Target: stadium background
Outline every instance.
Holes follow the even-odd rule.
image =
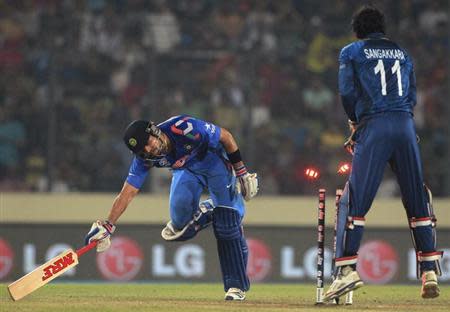
[[[131,120],[141,117],[161,121],[175,114],[188,113],[228,128],[237,136],[250,169],[261,177],[261,196],[250,203],[247,221],[248,232],[276,250],[285,245],[294,247],[291,268],[301,269],[309,247],[314,247],[316,207],[314,195],[319,185],[328,189],[328,207],[333,208],[333,190],[343,185],[345,178],[336,173],[340,162],[352,160],[341,147],[347,133],[346,119],[337,95],[337,55],[340,48],[352,40],[349,23],[352,11],[361,1],[235,1],[189,0],[167,1],[122,0],[60,1],[0,1],[0,280],[14,280],[63,247],[79,245],[93,219],[104,217],[127,172],[131,156],[121,141],[122,131]],[[418,83],[418,103],[415,112],[427,183],[435,195],[441,248],[449,250],[450,207],[449,122],[449,54],[448,1],[371,1],[386,12],[389,36],[403,45],[414,58]],[[161,254],[156,261],[153,245],[164,245],[158,231],[167,219],[167,188],[170,177],[167,170],[153,170],[141,196],[125,214],[119,229],[121,236],[136,240],[145,269],[136,275],[144,280],[156,279],[148,273],[150,263],[169,261]],[[375,204],[369,216],[367,242],[382,236],[393,248],[376,247],[387,252],[386,266],[395,258],[389,250],[398,248],[400,270],[389,282],[408,282],[408,232],[393,175],[387,170]],[[90,269],[65,278],[102,279],[92,254]],[[315,183],[305,180],[303,173],[307,166],[314,166],[321,171],[320,181]],[[219,280],[216,259],[208,262],[204,280]],[[210,254],[216,251],[203,232],[198,244]],[[137,250],[124,248],[121,261],[135,261]],[[180,267],[161,266],[177,273],[162,280],[181,280]],[[450,261],[447,254],[443,266],[446,273],[443,283],[450,281]],[[287,281],[301,282],[314,280],[297,270],[297,276]],[[269,281],[280,281],[281,270],[265,278]],[[274,243],[272,235],[288,231]],[[268,254],[259,250],[263,265]],[[279,254],[274,254],[274,261],[280,266]],[[392,231],[392,237],[379,234]],[[178,246],[166,252],[173,254]]]

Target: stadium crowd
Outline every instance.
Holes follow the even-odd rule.
[[[304,168],[314,166],[321,171],[320,183],[330,189],[344,183],[345,179],[336,174],[339,162],[352,160],[342,146],[348,131],[345,117],[337,92],[337,59],[340,48],[353,39],[348,22],[351,12],[361,1],[330,0],[327,5],[311,0],[229,0],[225,1],[203,0],[112,0],[59,1],[53,0],[0,1],[0,191],[116,191],[123,182],[131,157],[122,141],[122,131],[131,120],[147,116],[157,122],[176,114],[185,113],[220,124],[236,134],[252,170],[261,176],[261,194],[310,194],[317,185],[304,180]],[[448,1],[443,0],[372,1],[387,13],[388,35],[403,45],[414,59],[418,84],[418,100],[415,116],[420,136],[426,181],[437,196],[450,195],[449,144],[448,140],[449,54]],[[164,177],[155,177],[147,188],[157,190]],[[387,175],[385,183],[389,186],[391,176]],[[386,193],[398,192],[387,187]]]

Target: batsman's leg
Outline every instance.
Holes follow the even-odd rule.
[[[212,222],[213,214],[212,216],[214,207],[211,199],[207,199],[207,200],[200,202],[198,210],[194,214],[191,220],[181,229],[177,229],[171,219],[163,229],[161,233],[162,238],[168,241],[185,241],[190,239],[196,236],[198,232],[209,226]]]
[[[246,263],[248,255],[248,249],[244,239],[241,224],[241,217],[238,212],[234,209],[219,206],[214,209],[213,218],[213,226],[216,239],[224,286],[226,293],[225,300],[245,300],[245,291],[249,290],[250,284],[246,270]]]
[[[216,239],[224,286],[226,300],[244,300],[246,291],[250,289],[250,283],[248,278],[246,269],[248,258],[248,247],[244,237],[241,222],[245,212],[245,205],[242,195],[236,191],[236,178],[231,170],[222,159],[217,156],[210,156],[216,160],[211,162],[211,167],[206,178],[208,188],[210,195],[216,206],[213,213],[213,226]]]
[[[170,193],[170,213],[171,219],[161,232],[161,236],[168,241],[184,241],[192,238],[200,231],[208,226],[212,223],[212,212],[214,207],[211,199],[204,201],[199,204],[199,200],[204,186],[199,178],[195,176],[189,171],[180,170],[174,171],[173,176]]]

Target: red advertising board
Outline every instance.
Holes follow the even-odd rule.
[[[160,237],[161,225],[121,225],[113,236],[111,249],[103,253],[92,252],[83,257],[83,264],[67,272],[62,279],[69,280],[134,281],[184,281],[219,282],[221,278],[214,236],[211,229],[206,229],[191,241],[167,243]],[[253,282],[296,282],[305,283],[314,282],[316,266],[316,229],[312,227],[293,227],[247,226],[245,232],[249,247],[248,273]],[[68,248],[77,248],[83,245],[83,237],[89,228],[85,225],[69,224],[64,225],[26,224],[2,224],[0,228],[0,281],[10,281],[18,278]],[[408,229],[376,229],[368,228],[365,232],[359,255],[358,271],[365,282],[370,284],[409,283],[415,281],[416,263]],[[447,239],[438,243],[439,249],[445,251],[441,264],[443,275],[439,280],[444,284],[450,282],[450,246]],[[332,229],[326,228],[325,277],[330,278]],[[439,237],[449,237],[450,230],[444,229],[439,232]]]

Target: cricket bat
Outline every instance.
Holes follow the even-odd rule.
[[[32,292],[48,283],[68,270],[74,267],[79,263],[78,260],[79,257],[93,248],[97,245],[97,241],[94,241],[89,244],[75,251],[68,249],[19,279],[9,285],[8,289],[11,296],[14,301],[19,300]]]

